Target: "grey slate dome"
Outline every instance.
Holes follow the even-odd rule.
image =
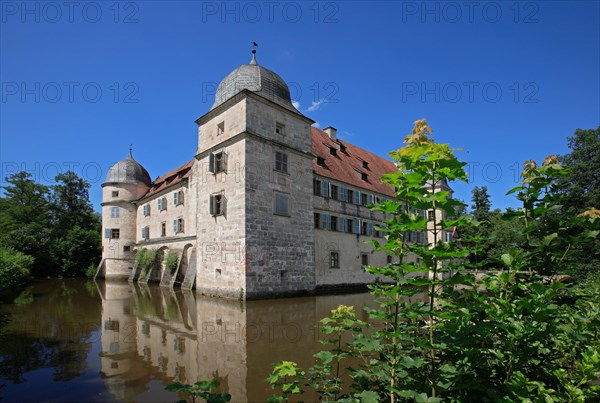
[[[105,183],[118,183],[141,184],[150,187],[152,182],[149,174],[145,168],[136,161],[135,161],[130,153],[128,157],[114,164],[108,171]]]
[[[278,75],[272,71],[258,65],[253,54],[253,58],[250,64],[244,64],[238,67],[226,77],[222,81],[219,85],[215,97],[215,101],[211,109],[212,110],[245,89],[249,90],[265,98],[270,100],[287,109],[298,112],[292,104],[289,88],[283,79]]]

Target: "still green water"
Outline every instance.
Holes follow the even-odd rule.
[[[271,363],[284,359],[295,361],[304,368],[310,364],[312,354],[321,348],[318,322],[340,304],[353,305],[359,310],[372,299],[367,293],[244,302],[196,296],[194,292],[120,282],[96,282],[79,279],[37,281],[32,285],[12,304],[1,307],[9,323],[1,329],[0,352],[0,398],[1,402],[105,402],[110,401],[173,402],[186,397],[163,390],[172,382],[192,383],[200,379],[220,379],[223,390],[231,394],[233,402],[264,401],[273,393],[264,380],[271,370]]]

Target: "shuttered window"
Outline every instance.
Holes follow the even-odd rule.
[[[225,208],[226,200],[223,193],[218,193],[210,196],[209,202],[210,206],[210,213],[212,216],[225,215]]]
[[[288,172],[288,155],[285,153],[277,151],[275,154],[275,170],[286,173]]]
[[[288,216],[289,214],[289,196],[285,194],[277,192],[275,192],[274,197],[274,213],[278,215],[283,215]]]
[[[218,150],[220,151],[213,152],[209,154],[209,172],[216,174],[217,173],[226,171],[227,159],[227,154],[222,150]]]

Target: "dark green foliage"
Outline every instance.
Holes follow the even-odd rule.
[[[70,277],[86,275],[86,269],[90,266],[98,262],[98,257],[101,253],[101,239],[99,231],[93,230],[85,230],[77,226],[69,229],[62,237],[58,237],[52,245],[51,250],[51,255],[53,259],[57,264],[61,275]]]
[[[483,186],[480,188],[477,186],[472,189],[472,201],[473,203],[471,207],[474,218],[479,221],[483,221],[489,219],[491,203],[489,194],[487,192],[487,187]]]
[[[581,213],[591,208],[600,209],[600,128],[587,130],[577,129],[574,136],[567,139],[571,152],[558,158],[568,171],[566,175],[561,178],[560,183],[563,195],[561,214],[573,216]],[[590,240],[584,244],[573,244],[570,253],[566,258],[566,262],[570,267],[573,274],[584,277],[589,273],[596,271],[600,265],[600,241],[598,237],[594,240]],[[583,229],[577,225],[568,229],[568,233],[575,234],[580,233]]]
[[[570,171],[561,181],[567,195],[564,205],[564,209],[573,209],[578,213],[591,207],[600,209],[600,126],[596,129],[585,130],[579,129],[576,130],[573,137],[568,137],[568,145],[572,152],[559,158],[560,162]]]
[[[36,183],[28,172],[19,172],[6,178],[7,186],[3,187],[4,197],[0,198],[0,244],[11,247],[34,258],[32,274],[39,276],[61,275],[66,276],[82,276],[89,265],[98,263],[101,255],[100,218],[94,211],[89,200],[89,183],[78,177],[74,172],[68,171],[56,176],[56,185],[49,187]]]
[[[59,236],[63,236],[72,229],[77,227],[86,230],[94,230],[99,232],[101,224],[98,215],[96,215],[89,200],[89,190],[90,184],[70,170],[56,176],[55,181],[58,183],[52,187],[52,192],[49,198],[50,200],[49,208],[51,219],[54,225],[54,233]]]
[[[0,199],[0,245],[11,247],[34,258],[33,274],[43,274],[42,272],[52,265],[49,252],[52,235],[49,217],[48,187],[34,182],[30,174],[26,172],[20,172],[5,178],[9,185],[3,187],[4,197]]]
[[[33,264],[33,257],[26,255],[11,248],[10,247],[0,246],[0,301],[4,300],[5,301],[15,296],[18,289],[25,284],[29,277],[31,268]]]

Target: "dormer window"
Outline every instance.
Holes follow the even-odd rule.
[[[279,122],[276,122],[276,125],[275,130],[276,134],[280,135],[284,135],[285,133],[285,125]]]
[[[337,156],[337,149],[334,147],[329,147],[329,152],[330,154],[335,156],[336,154]]]
[[[321,166],[325,166],[325,159],[322,157],[317,157],[317,165]]]
[[[221,135],[224,134],[224,121],[217,125],[217,135]]]
[[[369,165],[368,162],[365,161],[360,158],[357,158],[361,164],[362,168],[369,169]]]
[[[362,180],[367,181],[368,181],[368,174],[365,173],[355,168],[355,170],[359,176],[360,176]]]
[[[340,151],[344,153],[346,153],[346,146],[341,143],[338,143]]]

